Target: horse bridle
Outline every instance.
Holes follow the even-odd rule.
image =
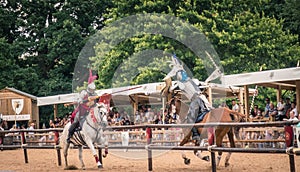
[[[98,118],[96,118],[98,126],[98,128],[95,127],[91,125],[89,121],[87,119],[86,121],[88,126],[89,126],[94,130],[95,130],[97,134],[96,135],[95,140],[93,141],[94,143],[96,139],[97,141],[98,139],[99,133],[102,128],[104,130],[106,126],[106,125],[103,121],[103,117],[107,114],[101,110],[100,109],[105,107],[98,107],[99,109],[97,116],[101,117],[100,118],[100,121],[98,121]]]

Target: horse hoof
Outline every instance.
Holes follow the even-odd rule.
[[[230,164],[229,163],[225,163],[225,167],[228,167]]]
[[[98,165],[98,169],[102,169],[103,167],[103,165]]]
[[[208,161],[210,161],[210,160],[209,156],[205,156],[201,159],[203,160]]]
[[[189,158],[185,158],[184,161],[185,164],[188,165],[190,164],[190,159]]]

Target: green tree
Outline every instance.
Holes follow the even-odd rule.
[[[104,20],[103,15],[106,8],[109,4],[109,1],[103,0],[92,0],[82,1],[74,0],[70,1],[62,0],[39,0],[33,1],[19,0],[13,1],[5,1],[1,2],[0,15],[0,66],[1,70],[0,77],[0,88],[7,86],[12,87],[37,96],[46,96],[55,95],[63,93],[70,93],[72,90],[72,80],[76,61],[80,51],[84,45],[89,36],[93,34],[98,29],[102,28]],[[46,109],[40,108],[41,116],[53,113],[52,109],[46,107]],[[62,107],[58,114],[64,114]]]
[[[299,1],[295,0],[288,0],[284,1],[286,2],[282,9],[282,11],[279,15],[281,16],[284,21],[284,25],[286,30],[290,30],[292,34],[293,33],[298,35],[298,42],[300,42],[300,13],[299,8],[300,10],[300,5]]]

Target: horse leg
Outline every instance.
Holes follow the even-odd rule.
[[[79,159],[81,163],[81,167],[84,171],[85,170],[85,166],[83,161],[82,154],[83,149],[82,146],[79,146],[79,150],[78,148],[79,152]]]
[[[232,128],[231,128],[227,134],[230,142],[230,147],[233,148],[235,147],[234,136],[234,134]],[[229,161],[231,156],[231,152],[228,152],[228,153],[225,159],[225,167],[229,166]]]
[[[203,151],[195,150],[194,151],[194,155],[201,159],[202,160],[209,161],[210,160],[209,156],[202,156],[201,153]],[[199,141],[196,141],[195,146],[200,146],[200,145]]]
[[[191,130],[184,138],[180,143],[179,145],[182,146],[186,144],[187,142],[188,144],[189,139],[191,136]],[[190,159],[186,157],[186,155],[184,151],[182,151],[181,155],[184,160],[184,164],[189,165],[190,163]]]
[[[225,128],[219,128],[221,129],[217,129],[215,132],[216,138],[215,136],[216,140],[216,143],[217,147],[222,147],[222,144],[223,138],[227,131]],[[222,154],[221,150],[220,152],[219,150],[217,158],[216,165],[219,166],[221,160]]]
[[[91,140],[86,140],[86,142],[92,153],[94,157],[97,164],[98,168],[103,168],[103,167],[100,161],[99,162],[99,158],[93,144]]]
[[[104,154],[102,155],[105,159],[107,157],[108,153],[108,140],[107,136],[103,136],[105,137],[101,137],[104,139],[104,143],[105,147],[104,150]]]
[[[67,157],[68,155],[68,151],[70,144],[71,143],[66,143],[63,149],[64,156],[65,162],[65,166],[67,169],[68,165]]]

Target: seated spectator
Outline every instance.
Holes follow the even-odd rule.
[[[289,114],[290,118],[287,120],[292,121],[298,121],[298,119],[295,115],[295,112],[294,111],[290,111],[290,116]]]
[[[50,119],[49,122],[49,127],[52,128],[56,128],[55,124],[54,124],[53,120]]]
[[[298,112],[296,107],[296,103],[294,102],[292,102],[291,105],[291,111],[293,111],[296,118],[297,117],[298,119]]]
[[[265,117],[270,117],[269,113],[270,105],[270,99],[267,97],[265,100],[266,104],[265,109],[265,114],[264,112]]]
[[[143,123],[147,123],[148,120],[147,117],[146,117],[144,112],[142,112],[140,113],[141,117],[141,122]]]
[[[122,119],[121,124],[124,125],[130,125],[131,123],[128,117],[129,116],[124,116],[126,117],[122,117]]]
[[[286,117],[284,113],[284,108],[285,104],[282,98],[280,98],[279,102],[277,104],[278,116],[276,120],[277,121],[282,121],[284,117],[285,118]]]
[[[172,105],[172,111],[170,115],[171,117],[171,123],[173,124],[180,123],[179,120],[179,116],[176,112],[176,106],[174,105]]]
[[[291,108],[290,98],[286,98],[286,101],[284,107],[284,112],[283,112],[285,116],[283,117],[285,118],[289,118],[289,116]]]
[[[251,110],[251,114],[250,118],[257,118],[259,109],[258,110],[258,105],[254,105],[254,107],[252,111]]]
[[[270,117],[270,121],[275,121],[275,117],[277,116],[278,112],[276,108],[275,108],[273,103],[270,103],[269,106],[270,107],[268,111],[269,117]]]
[[[112,125],[112,119],[110,115],[107,115],[107,119],[108,125]]]
[[[115,113],[114,119],[115,117],[115,123],[117,123],[121,122],[122,118],[119,112],[117,110]]]
[[[158,115],[156,121],[155,119],[155,124],[163,124],[162,116],[160,115]]]
[[[141,116],[139,112],[137,111],[136,110],[135,118],[135,122],[136,124],[140,124],[141,122]]]
[[[262,111],[263,110],[258,109],[257,116],[254,118],[258,119],[262,119],[263,118]]]
[[[171,117],[169,113],[168,114],[168,110],[165,110],[164,113],[165,121],[164,122],[165,124],[169,124],[170,122]]]

